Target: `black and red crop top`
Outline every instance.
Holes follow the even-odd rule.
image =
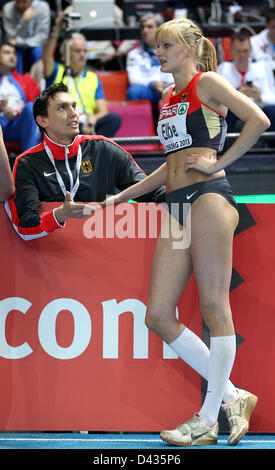
[[[198,72],[189,83],[185,89],[176,95],[172,95],[175,87],[173,87],[165,100],[160,114],[157,131],[161,142],[164,147],[165,155],[187,147],[202,147],[211,148],[221,152],[226,137],[227,127],[225,116],[211,108],[199,100],[196,92],[198,80],[203,72]]]

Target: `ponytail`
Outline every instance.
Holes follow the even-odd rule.
[[[212,42],[208,39],[204,37],[202,39],[202,47],[201,54],[199,60],[200,71],[206,72],[208,71],[212,71],[216,72],[217,70],[217,61],[216,50]]]

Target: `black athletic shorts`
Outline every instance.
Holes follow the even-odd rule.
[[[217,178],[200,182],[174,190],[166,194],[166,204],[171,215],[173,215],[181,224],[181,225],[185,226],[186,211],[190,206],[186,204],[192,204],[199,196],[206,193],[216,193],[222,195],[238,212],[238,206],[233,196],[231,187],[226,177],[219,177]],[[183,204],[187,206],[184,208],[179,206]]]

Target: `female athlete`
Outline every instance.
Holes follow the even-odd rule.
[[[109,202],[119,203],[151,191],[165,183],[167,188],[167,206],[170,210],[156,244],[152,265],[146,319],[146,325],[168,344],[179,356],[208,381],[207,393],[203,405],[190,419],[173,430],[161,431],[161,438],[169,443],[182,446],[216,444],[218,437],[218,414],[222,404],[225,409],[230,428],[229,445],[235,445],[247,431],[250,417],[256,405],[257,397],[251,393],[235,387],[229,379],[235,357],[236,340],[229,299],[229,292],[232,270],[232,248],[234,232],[239,220],[238,211],[224,169],[250,149],[270,124],[265,114],[248,98],[236,90],[222,77],[216,73],[216,52],[211,42],[203,36],[197,25],[188,19],[168,21],[159,27],[156,35],[157,53],[161,66],[161,71],[173,74],[174,84],[163,92],[163,105],[158,126],[158,133],[166,155],[166,162],[145,179],[115,196]],[[210,331],[210,349],[205,345],[202,340],[179,321],[175,316],[176,307],[193,272],[199,292],[201,314]],[[191,203],[191,240],[189,246],[179,250],[174,247],[172,232],[176,222],[171,208],[176,204],[179,208]],[[226,116],[228,108],[245,123],[242,132],[230,148],[217,160],[217,152],[222,150],[226,134]],[[184,218],[179,210],[178,221],[184,225]],[[172,236],[162,236],[168,226]]]

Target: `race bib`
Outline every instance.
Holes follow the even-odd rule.
[[[158,135],[162,144],[163,144],[165,153],[169,153],[189,146],[192,144],[192,137],[187,133],[186,124],[186,118],[189,106],[189,103],[183,102],[185,103],[177,103],[173,105],[168,106],[164,106],[161,111],[157,129]]]

